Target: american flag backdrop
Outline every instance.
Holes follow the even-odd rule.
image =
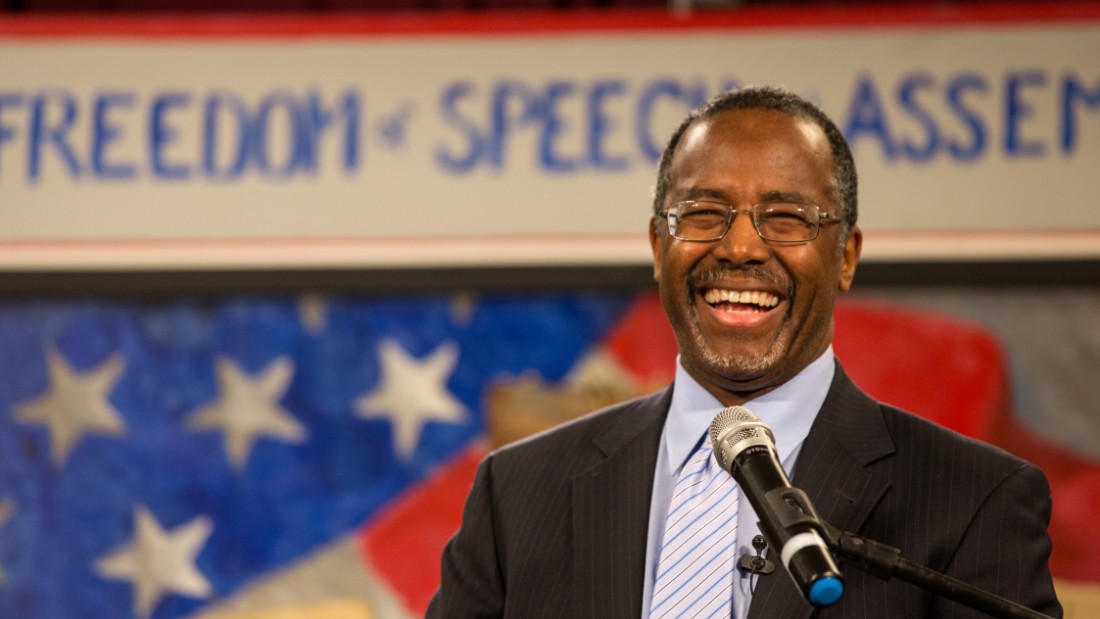
[[[0,303],[0,619],[368,619],[420,617],[438,581],[439,551],[457,526],[475,466],[488,449],[605,404],[665,385],[671,374],[675,344],[654,294],[591,293],[497,294],[429,294],[392,297],[293,295],[168,300],[61,300]],[[985,326],[939,313],[909,310],[893,303],[854,303],[838,307],[836,350],[850,373],[869,391],[963,432],[997,442],[1045,466],[1055,491],[1055,575],[1078,581],[1100,581],[1100,551],[1089,541],[1087,515],[1100,509],[1100,468],[1095,457],[1065,448],[1033,432],[1010,396],[1019,380],[998,336]],[[934,372],[942,388],[931,394],[923,377]]]
[[[300,616],[322,616],[326,603],[337,616],[358,617],[354,604],[343,610],[332,600],[355,599],[354,589],[374,587],[372,617],[410,612],[369,570],[387,570],[388,565],[350,565],[365,573],[342,585],[353,591],[327,591],[325,581],[349,578],[337,547],[394,501],[458,455],[483,433],[482,400],[489,380],[533,371],[550,380],[560,379],[615,321],[629,301],[628,297],[567,295],[530,298],[482,298],[444,295],[394,299],[242,298],[159,304],[93,301],[11,304],[0,312],[0,617],[25,619],[197,617],[262,579],[299,565],[304,579],[260,595],[276,600],[266,608],[300,609]],[[309,588],[309,578],[320,580],[314,599],[295,599],[294,588]],[[337,564],[309,575],[309,559]]]

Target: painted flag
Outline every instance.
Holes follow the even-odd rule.
[[[677,347],[655,295],[588,294],[363,298],[231,299],[207,303],[43,303],[0,307],[0,617],[116,617],[218,619],[402,619],[421,616],[439,580],[439,553],[457,527],[476,465],[490,449],[614,402],[664,387],[671,377]],[[1100,510],[1100,465],[1043,440],[1016,418],[1002,346],[989,330],[955,317],[884,304],[843,303],[837,309],[835,350],[854,379],[874,396],[916,411],[961,432],[998,443],[1044,466],[1055,492],[1055,575],[1081,582],[1100,581],[1100,550],[1089,544],[1087,515]],[[1060,579],[1060,594],[1072,587]]]
[[[532,373],[559,381],[616,321],[631,300],[628,294],[547,294],[519,296],[430,295],[382,298],[246,297],[158,302],[97,300],[4,303],[0,314],[0,617],[26,619],[160,619],[199,616],[349,618],[414,616],[420,611],[389,582],[402,580],[396,562],[368,562],[362,528],[369,523],[385,523],[392,502],[444,476],[483,439],[483,402],[493,380]],[[436,557],[417,559],[418,569],[431,574]],[[461,504],[462,488],[447,502]],[[413,546],[391,552],[416,553]]]

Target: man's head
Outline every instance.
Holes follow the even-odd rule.
[[[663,209],[669,181],[669,168],[672,157],[685,131],[698,120],[711,117],[725,111],[741,109],[768,109],[813,122],[823,131],[829,143],[833,160],[834,199],[839,206],[842,219],[842,232],[840,236],[844,238],[856,226],[858,215],[858,189],[857,174],[853,157],[848,144],[839,128],[820,108],[798,95],[784,89],[772,87],[752,87],[727,92],[712,99],[707,103],[693,110],[673,133],[663,153],[659,165],[653,205],[654,214]]]
[[[861,247],[862,235],[856,224],[856,177],[849,150],[837,127],[813,105],[788,92],[772,89],[751,89],[723,95],[692,114],[674,134],[662,158],[650,236],[654,257],[654,275],[659,284],[662,302],[675,331],[685,369],[725,404],[738,404],[783,384],[826,350],[832,339],[832,311],[837,293],[850,289]],[[706,241],[675,239],[668,226],[667,212],[684,213],[690,203],[736,209],[728,229],[720,239]],[[787,221],[763,223],[763,207],[755,215],[748,211],[758,204],[797,204],[806,212],[826,217],[816,224],[811,216],[802,236],[815,238],[797,242],[772,242],[760,236],[785,237],[772,233]],[[687,237],[688,222],[682,221],[676,236]]]

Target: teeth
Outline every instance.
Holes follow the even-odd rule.
[[[758,291],[739,291],[719,289],[710,289],[705,293],[704,298],[707,303],[713,305],[723,302],[756,305],[765,308],[775,307],[779,301],[778,297],[769,293]]]

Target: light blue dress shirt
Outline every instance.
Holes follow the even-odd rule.
[[[681,469],[707,432],[715,415],[725,407],[690,376],[683,368],[678,357],[671,406],[663,431],[655,472],[649,519],[642,612],[642,619],[648,619],[653,586],[670,499]],[[744,405],[769,426],[775,438],[778,455],[789,477],[792,472],[803,442],[826,397],[835,372],[834,355],[831,347],[791,380],[772,391],[748,402]],[[750,544],[753,537],[759,534],[756,514],[742,491],[739,498],[737,556],[757,554]],[[750,579],[738,570],[733,602],[739,619],[745,619],[751,600]],[[763,577],[776,577],[778,573]]]

